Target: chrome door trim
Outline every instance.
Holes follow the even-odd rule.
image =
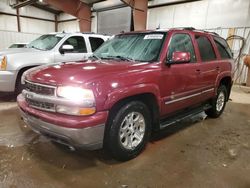
[[[168,101],[165,102],[165,105],[174,103],[180,101],[188,99],[194,97],[201,95],[205,93],[211,92],[214,91],[214,88],[210,88],[212,89],[208,89],[194,94],[183,97]]]

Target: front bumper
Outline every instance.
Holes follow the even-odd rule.
[[[102,148],[103,144],[105,124],[107,118],[108,112],[97,113],[91,116],[85,117],[79,117],[63,115],[54,113],[37,110],[29,107],[22,95],[20,94],[17,99],[21,115],[24,121],[32,130],[53,140],[62,144],[88,150],[93,150]]]
[[[13,92],[15,90],[16,76],[16,71],[0,71],[0,92]]]

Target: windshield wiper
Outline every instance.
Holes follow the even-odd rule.
[[[101,61],[101,58],[95,54],[93,52],[92,57],[93,57],[100,61]]]
[[[123,57],[123,56],[118,55],[116,56],[106,56],[109,58],[116,58],[122,60],[130,61],[131,62],[135,62],[135,60],[131,58],[127,57]]]

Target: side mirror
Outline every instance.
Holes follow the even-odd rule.
[[[72,52],[74,49],[75,48],[71,45],[64,45],[59,49],[61,50],[59,50],[61,54]]]
[[[176,64],[183,63],[187,63],[191,61],[191,57],[190,52],[182,52],[176,51],[178,52],[173,52],[172,57],[172,59],[168,61],[168,64]]]

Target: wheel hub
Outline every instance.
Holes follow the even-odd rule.
[[[216,110],[219,112],[222,110],[225,102],[225,94],[222,92],[220,92],[217,99],[216,104]]]
[[[145,120],[142,114],[138,112],[132,112],[128,114],[127,114],[125,118],[123,120],[120,127],[119,135],[120,141],[123,147],[127,149],[131,150],[138,146],[142,141],[145,133]]]

